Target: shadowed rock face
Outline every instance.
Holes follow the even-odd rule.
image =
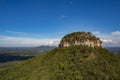
[[[101,40],[93,35],[91,34],[93,33],[87,32],[74,32],[72,33],[67,35],[63,37],[61,41],[60,42],[59,47],[65,47],[79,45],[86,45],[92,47],[102,47],[102,41],[99,41]]]

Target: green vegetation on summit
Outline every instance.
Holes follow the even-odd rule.
[[[22,62],[17,65],[13,66],[13,67],[0,70],[0,80],[120,80],[120,58],[112,54],[111,54],[105,49],[101,47],[92,47],[85,45],[73,45],[75,46],[62,47],[56,48],[52,50],[45,54],[43,54],[32,59]]]
[[[72,37],[72,41],[73,40],[77,39],[76,40],[80,38],[81,41],[84,41],[88,39],[94,41],[100,40],[101,39],[97,38],[93,35],[92,34],[91,32],[72,32],[74,33],[67,34],[67,35],[63,37],[64,38],[62,39],[71,40]]]

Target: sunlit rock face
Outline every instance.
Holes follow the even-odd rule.
[[[65,47],[79,45],[86,45],[90,47],[102,47],[102,41],[98,38],[95,36],[91,34],[93,33],[87,32],[74,32],[72,33],[67,35],[63,37],[61,41],[60,42],[59,47]]]

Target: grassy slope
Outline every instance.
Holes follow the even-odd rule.
[[[23,62],[13,67],[5,69],[6,70],[0,70],[0,80],[120,80],[120,61],[119,57],[117,57],[111,54],[109,54],[107,50],[100,48],[92,48],[85,46],[73,46],[75,47],[61,48],[57,48],[47,53],[37,57]]]

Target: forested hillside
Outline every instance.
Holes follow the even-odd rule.
[[[94,48],[81,45],[83,46],[74,46],[63,48],[57,48],[47,53],[37,57],[23,62],[13,67],[5,69],[0,71],[0,79],[3,80],[120,80],[120,58],[113,55],[109,53],[106,49],[98,47]]]

